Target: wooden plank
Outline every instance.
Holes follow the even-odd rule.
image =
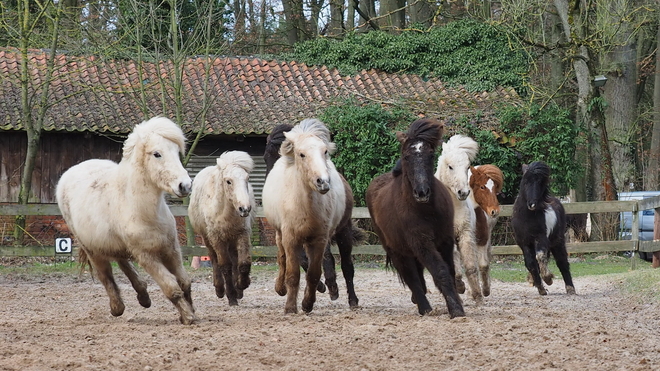
[[[15,204],[2,204],[0,207],[0,215],[62,215],[57,204],[29,204],[25,205]]]
[[[618,251],[632,251],[636,250],[636,241],[629,240],[625,241],[597,241],[577,243],[567,243],[567,250],[569,254],[574,253],[592,253]],[[523,250],[517,245],[500,245],[498,246],[493,246],[493,255],[521,255]]]
[[[643,210],[660,208],[660,196],[656,196],[654,197],[648,198],[641,200],[637,201],[639,206],[637,210]]]
[[[655,240],[653,241],[639,241],[639,251],[644,252],[653,252],[660,251],[660,240]]]

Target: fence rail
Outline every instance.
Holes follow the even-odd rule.
[[[642,200],[581,202],[563,204],[567,214],[597,213],[612,212],[632,212],[632,239],[628,240],[581,242],[567,244],[568,253],[583,253],[629,251],[651,252],[660,251],[660,240],[650,241],[642,241],[638,240],[639,220],[638,212],[649,209],[655,209],[656,229],[660,215],[660,196]],[[30,204],[26,205],[10,204],[0,204],[0,216],[26,215],[35,216],[60,216],[61,212],[56,204]],[[52,246],[0,246],[0,257],[35,256],[56,256],[54,245]],[[354,247],[353,253],[367,255],[385,255],[381,245],[361,245]],[[252,250],[254,257],[276,257],[278,249],[274,246],[254,246]],[[521,254],[521,249],[516,245],[500,245],[493,247],[493,254],[500,255],[514,255]],[[206,248],[198,246],[182,246],[183,256],[206,255]],[[352,217],[356,219],[369,219],[370,216],[366,207],[358,207],[353,209]],[[187,216],[187,207],[183,205],[173,205],[169,208],[175,216]],[[512,216],[512,205],[502,205],[500,217]],[[263,217],[263,211],[260,207],[256,209],[257,217]],[[338,253],[335,246],[333,252]]]

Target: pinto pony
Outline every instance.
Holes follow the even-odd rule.
[[[454,207],[454,218],[453,222],[458,252],[454,256],[457,290],[460,294],[465,292],[465,285],[462,280],[462,269],[465,268],[465,273],[470,289],[472,298],[478,303],[483,299],[482,291],[479,285],[479,278],[477,272],[477,255],[475,235],[476,224],[475,205],[470,197],[471,191],[468,178],[468,173],[472,161],[476,158],[479,148],[478,143],[469,137],[460,135],[454,135],[447,142],[442,144],[442,153],[438,160],[435,176],[440,182],[446,186],[452,195],[451,199]]]
[[[194,230],[201,235],[208,250],[213,269],[213,281],[217,297],[222,298],[226,293],[229,305],[236,305],[250,283],[252,218],[255,201],[252,187],[248,181],[250,174],[254,167],[254,163],[250,155],[241,151],[224,152],[216,161],[217,165],[204,168],[195,178],[190,199],[189,217]]]
[[[303,312],[311,312],[316,299],[316,291],[320,276],[324,252],[331,237],[335,232],[344,214],[346,205],[346,191],[341,178],[330,158],[336,147],[330,140],[330,132],[322,122],[316,119],[306,119],[286,133],[280,149],[281,158],[277,160],[266,179],[263,189],[263,207],[265,216],[276,231],[276,243],[278,247],[278,260],[279,269],[275,290],[281,296],[287,295],[284,313],[296,313],[300,276],[300,258],[304,249],[309,261],[309,265],[306,277],[307,282],[302,303]]]
[[[472,191],[470,197],[475,207],[476,225],[475,233],[477,250],[477,261],[479,268],[482,287],[482,293],[485,297],[490,295],[490,271],[489,266],[492,256],[492,250],[491,237],[492,231],[497,222],[500,211],[500,205],[497,196],[502,190],[504,182],[504,177],[502,171],[495,165],[487,164],[469,168],[471,169],[468,173],[470,187]]]
[[[162,117],[156,117],[137,125],[124,143],[122,160],[118,163],[107,160],[96,159],[85,161],[72,167],[63,174],[58,183],[56,191],[58,205],[70,229],[80,243],[79,259],[83,266],[89,264],[105,288],[110,300],[110,309],[113,316],[123,315],[125,307],[113,275],[111,261],[116,261],[135,289],[139,303],[145,308],[151,305],[146,281],[139,276],[130,260],[134,260],[150,274],[180,313],[180,321],[184,324],[191,324],[196,320],[191,295],[191,281],[183,267],[175,220],[165,201],[164,193],[168,192],[183,198],[191,192],[192,181],[179,159],[185,148],[185,138],[180,128],[170,120]]]
[[[336,243],[339,251],[342,272],[347,288],[349,307],[354,308],[358,306],[358,300],[354,288],[354,266],[352,256],[353,245],[360,243],[366,239],[365,232],[353,224],[351,219],[354,202],[352,190],[345,178],[340,174],[346,192],[346,202],[344,214],[324,253],[323,266],[323,272],[331,300],[336,300],[339,294],[336,279],[335,260],[331,250],[332,243]],[[280,157],[279,150],[282,143],[286,138],[283,134],[291,130],[293,126],[286,124],[281,124],[276,126],[268,137],[265,151],[263,156],[266,163],[266,176]],[[309,263],[304,250],[301,259],[301,266],[307,272]],[[321,280],[316,288],[320,292],[325,292],[326,287]]]
[[[407,133],[397,132],[397,137],[402,146],[402,156],[394,171],[379,176],[370,183],[366,193],[366,201],[375,229],[386,252],[388,265],[393,265],[402,281],[412,292],[412,301],[418,305],[418,312],[422,315],[430,313],[432,309],[426,297],[427,290],[423,274],[425,267],[431,274],[435,284],[445,298],[450,317],[465,316],[464,311],[455,286],[453,254],[454,249],[453,206],[449,192],[433,175],[434,154],[441,139],[444,125],[435,119],[419,119],[412,123]]]
[[[524,173],[520,185],[519,194],[514,203],[511,221],[516,242],[521,247],[527,269],[540,295],[548,295],[540,279],[550,286],[553,282],[553,274],[549,271],[547,266],[550,252],[554,257],[557,265],[562,275],[565,285],[567,294],[575,294],[575,288],[572,281],[565,242],[566,216],[562,205],[558,199],[550,195],[549,187],[550,168],[544,162],[532,162]]]

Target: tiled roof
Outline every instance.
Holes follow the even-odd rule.
[[[320,110],[342,97],[353,96],[361,100],[387,104],[405,104],[421,115],[445,118],[479,110],[489,117],[494,103],[503,102],[515,103],[520,100],[513,89],[501,88],[491,92],[473,93],[461,88],[446,87],[437,79],[423,79],[419,76],[388,74],[373,70],[363,71],[353,76],[341,76],[337,70],[319,66],[309,66],[300,63],[240,57],[200,57],[187,60],[183,68],[183,118],[188,125],[185,130],[198,131],[199,125],[194,125],[204,107],[204,86],[208,87],[210,94],[206,94],[209,105],[205,128],[211,134],[267,134],[279,123],[296,123],[303,119],[316,116]],[[49,101],[52,105],[48,112],[44,125],[45,131],[91,131],[120,134],[129,132],[136,123],[155,115],[175,116],[171,79],[173,67],[170,63],[144,63],[141,71],[135,61],[117,60],[104,60],[100,58],[58,55]],[[19,130],[23,128],[20,122],[20,58],[16,49],[0,49],[0,130]],[[46,53],[38,50],[29,52],[29,65],[32,94],[31,99],[37,99],[41,82],[46,80]],[[209,68],[209,74],[205,75],[205,68]]]

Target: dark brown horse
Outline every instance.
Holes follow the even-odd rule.
[[[387,263],[396,269],[402,282],[411,289],[413,302],[417,304],[419,313],[423,315],[429,313],[432,309],[426,297],[427,290],[423,275],[424,267],[430,272],[435,284],[445,298],[450,317],[464,316],[464,310],[455,287],[455,270],[453,256],[454,247],[453,204],[448,190],[434,176],[434,155],[443,133],[444,125],[433,119],[420,119],[412,123],[407,133],[397,132],[397,137],[402,146],[402,156],[395,170],[375,178],[368,187],[366,194],[367,205],[376,231],[387,254]]]
[[[335,260],[331,250],[331,244],[336,244],[339,251],[342,271],[347,287],[349,307],[358,307],[358,299],[355,293],[353,280],[354,276],[354,268],[352,256],[352,249],[354,244],[358,244],[366,239],[364,231],[353,225],[351,217],[354,204],[352,189],[346,180],[341,176],[346,191],[346,207],[342,219],[324,253],[323,269],[326,286],[320,280],[316,290],[320,292],[325,292],[327,286],[332,301],[339,297],[336,279]],[[267,138],[266,148],[263,156],[266,163],[266,176],[269,173],[275,163],[280,157],[279,151],[282,143],[286,138],[283,134],[291,130],[293,126],[286,124],[280,124],[274,128]],[[307,271],[308,265],[307,256],[303,253],[301,264],[304,270]]]
[[[566,219],[564,208],[558,199],[550,195],[549,187],[550,168],[544,162],[533,162],[526,169],[521,180],[519,194],[514,204],[511,220],[516,242],[521,248],[524,256],[525,263],[533,284],[541,295],[547,295],[547,291],[544,287],[541,278],[548,286],[553,283],[553,274],[549,271],[547,266],[550,252],[554,256],[557,266],[562,274],[567,294],[576,294],[570,271],[565,241]]]

